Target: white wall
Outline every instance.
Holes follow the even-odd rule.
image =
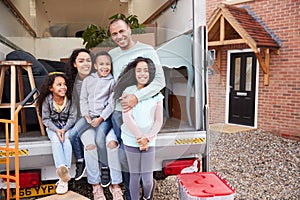
[[[25,0],[27,1],[21,0],[11,0],[11,1],[20,13],[22,13],[22,15],[34,30],[36,29],[36,17],[35,4],[35,0]]]
[[[170,8],[159,16],[159,17],[156,21],[158,25],[157,36],[157,44],[160,44],[177,36],[192,29],[191,22],[192,24],[193,10],[193,1],[191,0],[179,0],[175,10],[174,11]]]
[[[0,44],[0,60],[5,60],[5,56],[10,52],[14,49],[12,49],[6,46],[1,43]]]
[[[0,23],[0,35],[7,40],[16,45],[16,46],[29,52],[34,53],[34,40],[32,37],[25,29],[16,19],[12,13],[10,13],[10,12],[6,6],[1,0],[0,3],[0,14],[1,18]],[[1,52],[6,55],[8,52],[12,50],[11,48],[7,47],[3,44],[1,44]]]
[[[36,58],[54,60],[58,61],[62,58],[67,58],[71,55],[72,51],[76,48],[84,47],[83,44],[83,40],[80,38],[57,38],[53,37],[43,38],[33,38],[25,29],[16,19],[13,14],[11,14],[7,7],[0,0],[0,16],[2,20],[0,20],[0,34],[2,38],[14,44],[21,49],[30,53],[36,57]],[[2,43],[0,43],[0,60],[4,60],[6,55],[10,52],[15,50]],[[24,7],[18,7],[18,9],[24,10],[25,16],[30,15],[26,9],[28,4],[20,4]],[[17,7],[20,0],[15,0],[16,5]]]
[[[46,36],[45,32],[49,31],[49,27],[50,23],[48,18],[47,17],[45,13],[46,13],[44,9],[40,9],[39,5],[43,2],[38,0],[36,3],[36,13],[37,17],[36,21],[37,27],[36,33],[37,31],[37,37],[42,37]]]
[[[54,60],[59,61],[61,57],[62,58],[68,58],[71,54],[74,49],[84,47],[82,38],[73,38],[69,37],[65,38],[61,37],[50,37],[48,38],[40,38],[35,40],[35,55],[37,58],[44,59]]]
[[[140,23],[142,23],[147,19],[161,6],[167,1],[165,0],[132,0],[130,1],[129,2],[129,14],[133,14],[137,15]]]

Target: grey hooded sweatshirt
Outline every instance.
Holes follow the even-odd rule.
[[[105,77],[99,77],[97,72],[91,74],[83,80],[80,97],[80,108],[82,116],[88,115],[92,118],[101,116],[105,120],[110,117],[114,110],[113,91],[115,83],[114,77],[110,74]]]

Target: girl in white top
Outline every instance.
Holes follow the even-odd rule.
[[[155,139],[163,123],[163,95],[159,93],[154,96],[139,102],[129,112],[123,112],[123,119],[124,123],[121,127],[122,132],[121,136],[128,161],[130,177],[130,181],[129,185],[131,197],[132,200],[139,200],[140,198],[139,193],[140,177],[142,180],[144,199],[146,200],[150,199],[151,192],[153,188],[153,171],[155,155]],[[151,82],[155,75],[155,66],[152,60],[148,58],[139,57],[127,65],[127,66],[121,74],[116,84],[114,98],[119,99],[123,93],[127,93],[131,94],[139,90],[141,90]]]

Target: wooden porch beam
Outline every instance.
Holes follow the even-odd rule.
[[[269,74],[270,58],[270,51],[269,49],[265,49],[265,65],[267,72],[268,73],[264,74],[264,85],[267,85],[265,86],[269,85]]]
[[[219,71],[220,74],[221,72],[221,48],[217,48],[217,67]]]
[[[263,70],[264,76],[264,85],[267,86],[269,85],[269,73],[270,57],[270,51],[271,50],[267,49],[264,51],[265,55],[265,59],[263,59],[260,52],[256,50],[257,51],[254,51],[259,63],[262,70]]]
[[[220,12],[216,15],[217,16],[213,18],[213,21],[208,24],[208,28],[207,32],[211,32],[210,31],[219,20],[219,19],[222,15],[222,13]]]
[[[223,14],[220,19],[220,42],[223,42],[225,38],[225,20]]]
[[[219,46],[226,45],[239,44],[243,44],[247,42],[243,39],[232,39],[232,40],[216,41],[214,41],[208,42],[208,46]]]

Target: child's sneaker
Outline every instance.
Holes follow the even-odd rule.
[[[85,161],[81,162],[76,162],[76,172],[75,177],[74,177],[76,181],[80,180],[84,175],[86,170]]]
[[[123,194],[121,188],[117,187],[119,188],[114,188],[111,186],[110,185],[109,190],[111,193],[113,197],[113,200],[123,200]]]
[[[102,187],[106,187],[110,185],[110,175],[109,168],[107,167],[101,167],[101,185]]]
[[[59,194],[65,194],[68,190],[68,182],[65,182],[60,179],[56,184],[56,193]]]
[[[93,192],[94,200],[106,200],[106,198],[104,194],[103,189],[100,185],[93,185]]]
[[[58,176],[63,182],[67,182],[71,179],[68,168],[66,166],[62,165],[58,167],[56,171],[56,172]]]

